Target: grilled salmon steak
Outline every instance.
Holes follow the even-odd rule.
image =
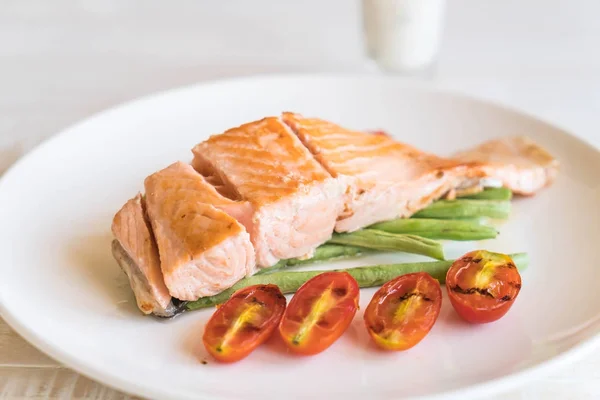
[[[273,266],[278,260],[312,255],[314,249],[330,238],[337,218],[342,208],[344,187],[338,179],[334,179],[313,157],[296,136],[280,118],[270,117],[248,123],[213,136],[193,148],[194,166],[202,175],[217,177],[231,197],[251,204],[250,216],[242,220],[250,234],[256,253],[257,264],[261,267]]]
[[[314,118],[305,118],[298,114],[284,113],[282,118],[293,130],[329,173],[344,183],[346,189],[345,206],[334,229],[339,232],[354,231],[377,222],[409,216],[425,207],[448,192],[481,175],[482,171],[472,169],[466,164],[424,152],[406,144],[398,142],[385,135],[349,130],[327,121]]]
[[[153,174],[146,178],[145,185],[148,214],[158,246],[161,267],[165,283],[171,295],[179,300],[195,300],[200,297],[214,295],[230,287],[240,279],[255,272],[255,261],[254,250],[244,226],[233,217],[215,206],[231,207],[237,211],[236,203],[223,197],[199,174],[189,165],[178,162],[162,170]]]
[[[143,313],[148,314],[152,313],[161,316],[171,316],[175,310],[171,300],[171,296],[164,282],[157,247],[146,214],[141,194],[126,202],[113,218],[112,231],[116,238],[112,244],[113,255],[129,279],[130,285],[134,293],[138,307]]]

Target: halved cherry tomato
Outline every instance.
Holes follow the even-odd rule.
[[[348,272],[325,272],[314,277],[301,286],[290,302],[282,319],[279,328],[281,336],[288,347],[297,354],[312,355],[322,352],[335,342],[346,330],[350,324],[358,308],[359,294],[359,287],[355,279]]]
[[[447,292],[454,308],[461,317],[470,323],[486,323],[496,321],[507,313],[514,302],[521,288],[521,277],[512,259],[508,255],[480,250],[467,253],[455,261],[447,272],[446,281]]]
[[[285,310],[286,304],[286,298],[275,284],[251,286],[241,289],[233,294],[231,298],[218,308],[206,325],[203,337],[203,343],[209,353],[216,359],[223,362],[232,362],[240,360],[247,356],[257,347],[268,339],[276,328]]]
[[[364,318],[368,332],[378,346],[386,350],[400,351],[409,349],[421,341],[429,332],[438,318],[441,308],[442,294],[439,282],[426,273],[420,272],[400,276],[384,284],[375,294],[365,311]]]

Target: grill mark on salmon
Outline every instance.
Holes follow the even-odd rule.
[[[248,234],[242,225],[233,217],[221,209],[237,209],[244,206],[224,197],[189,165],[178,162],[146,178],[145,183],[148,212],[158,247],[161,265],[165,283],[171,295],[181,300],[195,300],[200,297],[214,295],[229,287],[242,278],[255,272],[254,252]]]
[[[199,172],[218,175],[240,198],[252,204],[252,223],[249,230],[256,253],[259,267],[268,267],[283,259],[311,255],[315,248],[330,238],[336,218],[342,206],[343,185],[329,174],[313,157],[296,136],[279,118],[269,117],[258,121],[248,123],[214,136],[194,147],[194,166]],[[305,231],[306,227],[312,227],[312,231]]]

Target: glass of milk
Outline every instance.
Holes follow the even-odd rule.
[[[366,45],[369,56],[385,71],[412,75],[427,75],[433,72],[437,59],[445,12],[446,0],[363,0],[363,19]]]

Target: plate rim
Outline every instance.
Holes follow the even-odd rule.
[[[0,179],[0,193],[2,192],[5,180],[37,154],[55,141],[71,132],[123,109],[175,95],[181,92],[198,90],[204,87],[241,84],[264,81],[312,80],[316,79],[331,80],[357,80],[394,81],[395,85],[414,88],[425,92],[445,94],[499,109],[506,112],[515,113],[559,131],[600,154],[600,149],[589,141],[553,122],[548,121],[533,113],[502,102],[472,95],[437,81],[419,81],[399,76],[360,74],[352,73],[265,73],[237,76],[185,84],[139,96],[117,103],[78,120],[46,138],[23,155],[5,171]],[[70,369],[94,381],[128,394],[153,398],[156,394],[161,398],[189,398],[184,394],[162,389],[159,393],[135,382],[130,381],[100,368],[91,367],[46,342],[41,334],[37,333],[21,321],[17,314],[6,307],[0,291],[0,315],[12,329],[34,347]],[[555,356],[519,371],[471,385],[429,395],[409,397],[416,400],[446,400],[460,397],[497,394],[518,387],[524,383],[558,368],[576,361],[594,349],[600,347],[600,331],[592,336],[582,340],[568,349]],[[201,399],[211,399],[210,395],[199,393],[192,398]],[[218,396],[225,400],[231,397]]]

